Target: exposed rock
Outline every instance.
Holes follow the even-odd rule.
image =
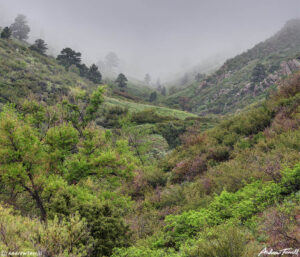
[[[298,60],[294,59],[287,62],[287,63],[291,71],[295,71],[300,69],[300,62]]]
[[[256,94],[260,92],[262,92],[267,88],[275,84],[280,80],[281,76],[288,75],[295,71],[300,70],[300,63],[297,59],[293,59],[288,61],[283,61],[280,65],[280,70],[272,74],[270,74],[261,82],[257,85],[255,85],[253,92]],[[238,96],[242,94],[248,93],[253,90],[251,90],[251,83],[247,83],[244,88],[242,88],[238,94]]]
[[[296,59],[293,59],[293,62],[295,66],[299,69],[300,69],[300,61]]]
[[[222,89],[219,91],[219,95],[223,95],[228,93],[231,89],[229,88],[225,88],[227,89]]]
[[[278,74],[276,73],[274,74],[270,74],[268,77],[270,81],[274,82],[278,80],[279,78]]]
[[[252,84],[253,83],[249,83],[245,85],[241,90],[241,92],[242,94],[247,92],[251,90]]]
[[[253,90],[255,94],[256,94],[263,91],[264,90],[263,83],[259,84],[261,85],[257,85],[253,88],[255,89]]]
[[[198,89],[200,89],[204,88],[208,85],[207,81],[203,81],[203,83],[202,81],[198,87]]]
[[[225,73],[224,77],[225,79],[230,77],[231,75],[231,71],[230,71],[226,73]]]
[[[288,63],[285,61],[283,61],[280,65],[282,73],[285,75],[290,75],[292,72],[289,67]]]

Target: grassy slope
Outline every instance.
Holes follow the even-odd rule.
[[[146,109],[155,109],[156,113],[163,116],[169,116],[174,117],[180,119],[184,119],[190,117],[198,117],[194,114],[190,113],[187,112],[174,109],[147,104],[132,102],[114,98],[107,97],[105,103],[109,106],[118,106],[127,108],[131,112],[135,112],[142,111]]]
[[[83,88],[89,90],[95,89],[96,85],[72,72],[67,72],[62,66],[58,65],[55,59],[51,57],[46,57],[28,49],[25,45],[13,40],[4,40],[0,39],[0,103],[3,104],[7,102],[17,102],[22,98],[30,96],[49,103],[55,103],[57,99],[75,88]],[[171,116],[182,119],[189,117],[195,117],[196,115],[177,110],[129,101],[124,98],[119,97],[117,98],[107,97],[107,104],[111,106],[116,105],[123,107],[128,107],[130,111],[140,111],[149,108],[154,108],[159,115]],[[147,97],[153,90],[144,86],[140,87],[129,82],[127,89],[128,93],[142,99]],[[112,89],[109,86],[108,90]]]
[[[73,88],[79,87],[89,90],[95,89],[95,85],[89,81],[80,77],[76,74],[72,72],[66,72],[64,68],[56,63],[55,58],[43,56],[35,52],[30,50],[24,45],[13,40],[4,40],[0,39],[0,82],[1,86],[0,97],[0,102],[4,103],[8,101],[16,102],[23,97],[29,97],[31,96],[47,103],[54,103],[56,99],[68,93]]]

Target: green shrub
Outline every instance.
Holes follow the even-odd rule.
[[[145,109],[145,110],[138,112],[132,114],[131,121],[137,124],[153,123],[157,123],[162,122],[168,120],[173,120],[174,118],[163,116],[160,115],[156,113],[157,112],[153,109]]]
[[[218,226],[212,229],[209,229],[202,233],[201,234],[199,239],[191,244],[184,247],[185,257],[221,257],[240,257],[245,256],[245,252],[247,240],[245,235],[242,231],[232,224],[227,224],[225,225]]]
[[[127,248],[115,249],[113,254],[112,257],[184,257],[179,253],[178,253],[171,249],[167,250],[159,249],[152,249],[145,247],[138,247],[140,248],[134,247],[129,247],[131,248]]]
[[[300,169],[298,164],[292,169],[288,169],[283,172],[283,177],[280,183],[256,181],[245,186],[235,193],[231,193],[224,191],[219,195],[214,198],[207,208],[203,208],[199,210],[193,210],[185,212],[179,215],[170,215],[165,218],[166,225],[164,229],[165,232],[164,245],[178,245],[189,238],[194,236],[207,227],[209,227],[224,223],[228,220],[237,220],[242,223],[244,223],[254,215],[262,211],[267,207],[282,199],[284,194],[290,194],[299,190],[299,179]]]

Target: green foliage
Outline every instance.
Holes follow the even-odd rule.
[[[94,64],[92,64],[88,71],[86,76],[87,76],[88,79],[97,84],[100,84],[101,82],[102,76],[98,69],[98,67]]]
[[[120,140],[114,144],[107,142],[102,133],[94,129],[87,129],[82,132],[85,138],[78,147],[78,153],[73,155],[72,157],[67,160],[68,171],[67,176],[69,182],[76,182],[83,178],[93,175],[98,177],[98,178],[109,182],[108,186],[113,187],[118,186],[121,181],[132,177],[132,172],[134,168],[135,160],[133,153],[129,151],[129,147],[126,141]]]
[[[124,79],[125,87],[112,82],[108,85],[107,95],[119,98],[104,97],[104,87],[96,88],[95,83],[100,83],[101,75],[95,64],[89,68],[81,62],[81,55],[70,49],[63,52],[58,59],[68,70],[60,66],[55,59],[30,50],[18,41],[0,39],[0,181],[0,201],[18,210],[21,214],[0,206],[0,248],[7,249],[42,251],[44,255],[55,256],[190,256],[254,256],[263,243],[277,245],[279,241],[296,242],[296,217],[299,194],[299,163],[300,139],[299,124],[299,73],[284,81],[277,94],[271,95],[269,100],[231,117],[224,117],[218,126],[214,117],[197,117],[192,114],[159,106],[152,106],[137,101],[148,100],[153,89],[145,87],[137,89],[138,82],[128,82]],[[251,81],[251,72],[257,69],[256,79],[262,80],[262,72],[255,65],[263,62],[265,73],[279,70],[278,65],[295,51],[291,48],[279,58],[277,53],[282,47],[275,44],[271,52],[264,43],[247,53],[226,62],[216,73],[204,78],[198,77],[194,84],[168,98],[174,106],[197,112],[227,112],[251,103],[260,93],[254,88],[241,92],[241,88]],[[159,93],[153,101],[161,104],[165,99]],[[276,238],[268,228],[273,227],[280,236]],[[289,40],[279,40],[285,46],[291,47]],[[298,33],[294,33],[294,44],[298,45]]]
[[[97,124],[102,126],[106,128],[121,128],[122,123],[121,125],[123,119],[127,117],[128,113],[128,109],[126,108],[121,107],[117,106],[114,106],[106,108],[105,107],[100,110],[101,112],[99,115],[96,119]]]
[[[283,191],[288,194],[291,192],[296,192],[300,190],[300,164],[298,164],[292,169],[288,168],[284,170],[284,173],[281,182],[283,186]]]
[[[192,118],[196,118],[197,116],[193,114],[187,112],[169,108],[158,106],[151,105],[122,100],[119,99],[106,97],[105,101],[105,105],[112,106],[118,106],[120,107],[127,108],[129,112],[136,112],[143,111],[146,109],[155,109],[155,110],[158,115],[165,116],[174,117],[179,119]]]
[[[145,110],[138,112],[132,114],[131,121],[137,124],[153,123],[157,123],[162,122],[173,118],[169,117],[162,116],[156,113],[155,109],[145,109]]]
[[[171,145],[171,146],[175,146],[179,144],[180,140],[184,140],[182,146],[180,146],[179,151],[174,151],[168,161],[165,169],[172,170],[173,176],[172,180],[178,182],[179,182],[185,179],[189,179],[201,174],[209,168],[209,166],[214,166],[229,159],[230,153],[234,151],[235,145],[245,138],[264,130],[271,122],[274,115],[273,110],[265,106],[249,111],[245,114],[241,114],[225,120],[213,128],[204,132],[203,134],[194,133],[189,133],[187,130],[187,122],[183,123],[175,121],[158,125],[158,129]],[[178,136],[186,131],[186,135],[179,137]]]
[[[45,152],[41,143],[37,135],[37,132],[27,124],[19,120],[18,116],[12,109],[8,109],[6,112],[2,112],[0,118],[0,143],[1,147],[0,156],[1,167],[0,172],[1,180],[5,182],[10,188],[15,188],[19,191],[26,191],[36,203],[37,208],[40,210],[42,220],[46,221],[46,213],[45,208],[41,199],[41,193],[46,182],[47,177],[47,173],[44,172],[48,170],[47,163],[44,161],[45,157]]]
[[[171,249],[169,250],[156,249],[152,249],[145,247],[138,247],[140,248],[133,247],[129,247],[131,248],[126,248],[116,249],[113,254],[112,257],[138,257],[136,256],[143,257],[181,257],[182,255]]]
[[[0,247],[3,252],[25,252],[29,251],[37,253],[38,252],[48,256],[83,256],[87,256],[90,252],[92,248],[93,242],[85,220],[80,218],[78,213],[71,215],[68,219],[64,218],[60,220],[56,217],[48,222],[46,225],[37,220],[24,217],[14,213],[12,209],[6,208],[0,205],[0,224],[2,232],[0,236]]]
[[[93,92],[90,97],[87,95],[86,91],[82,90],[78,90],[74,92],[70,100],[64,100],[62,103],[62,108],[64,119],[69,122],[71,122],[74,127],[79,131],[80,135],[82,135],[82,130],[86,127],[89,122],[95,118],[95,115],[99,108],[99,107],[103,101],[103,97],[104,89],[103,87],[98,87],[98,89]]]
[[[61,52],[57,57],[58,62],[66,68],[67,71],[72,65],[78,66],[81,62],[81,54],[80,52],[76,52],[70,48],[64,48]]]
[[[112,193],[124,182],[130,179],[136,162],[126,140],[119,140],[111,143],[108,133],[104,133],[92,127],[82,129],[82,135],[69,123],[63,123],[47,129],[44,136],[41,136],[39,130],[30,126],[42,127],[38,123],[46,122],[37,114],[44,109],[33,104],[26,103],[23,109],[25,116],[19,115],[11,107],[7,107],[1,114],[0,121],[0,142],[1,148],[0,155],[1,167],[0,172],[1,182],[5,183],[5,188],[0,193],[11,191],[18,195],[10,199],[17,206],[22,208],[18,201],[24,199],[32,206],[37,207],[30,210],[23,210],[40,217],[43,222],[50,224],[58,222],[56,216],[70,221],[75,233],[82,230],[80,220],[75,220],[79,225],[73,225],[71,215],[77,212],[86,221],[85,225],[89,232],[89,237],[93,243],[91,247],[77,248],[70,243],[65,231],[60,231],[61,235],[66,235],[65,240],[55,241],[50,253],[59,256],[61,250],[72,251],[81,250],[83,255],[96,256],[105,256],[110,255],[113,248],[128,246],[130,234],[120,215],[125,212],[119,210],[129,202],[123,196]],[[90,108],[88,113],[92,113],[96,110],[102,95],[100,90],[92,95],[89,104]],[[93,194],[89,187],[83,180],[92,175],[102,187]],[[62,220],[63,227],[69,225]],[[72,248],[64,247],[64,242]],[[49,238],[53,232],[49,231]],[[68,227],[66,231],[72,231]],[[85,252],[89,249],[89,253]]]
[[[128,227],[117,217],[115,217],[108,205],[101,208],[95,206],[86,208],[81,211],[83,217],[86,217],[91,232],[91,234],[96,240],[92,256],[110,256],[112,253],[112,249],[116,247],[122,247],[129,246],[129,238]]]
[[[93,246],[91,256],[105,256],[109,255],[114,247],[121,247],[129,245],[129,236],[128,227],[123,222],[114,210],[113,202],[102,204],[98,198],[86,188],[73,185],[69,185],[59,177],[51,177],[43,195],[43,198],[50,199],[47,205],[49,216],[54,215],[67,216],[75,212],[77,212],[86,220],[88,228],[93,239]]]
[[[205,256],[218,257],[220,256],[225,257],[237,257],[246,256],[245,252],[247,240],[244,233],[237,227],[232,224],[227,224],[222,226],[218,226],[212,229],[208,229],[200,235],[196,242],[192,244],[185,247],[185,253],[187,257],[207,257]]]
[[[267,75],[266,73],[266,69],[264,65],[260,63],[258,63],[254,68],[251,75],[252,77],[251,76],[251,81],[254,83],[258,83],[262,81],[266,76]]]
[[[0,37],[4,39],[9,39],[11,36],[11,31],[9,27],[5,27],[1,32],[1,33]]]
[[[152,102],[156,101],[157,97],[157,92],[155,91],[151,93],[149,99],[150,102]]]
[[[48,48],[47,49],[47,45],[44,40],[40,39],[36,39],[34,44],[30,46],[30,49],[39,53],[40,54],[45,55],[46,52]]]
[[[300,23],[298,18],[289,22],[278,32],[273,36],[241,54],[229,59],[219,68],[214,72],[199,82],[190,83],[185,87],[170,88],[169,95],[164,101],[169,107],[178,108],[184,108],[179,103],[183,96],[187,98],[190,110],[194,113],[206,115],[207,113],[222,114],[228,114],[238,112],[252,104],[261,102],[272,90],[278,86],[279,78],[287,75],[284,67],[299,53],[300,39]],[[262,83],[262,85],[257,85],[267,77],[267,83]],[[290,70],[295,71],[299,70],[291,65]],[[272,73],[272,79],[268,76]],[[254,67],[259,64],[257,68]]]
[[[25,117],[27,122],[31,124],[32,126],[41,130],[43,130],[42,124],[46,122],[46,110],[45,106],[42,105],[36,101],[32,100],[33,101],[30,101],[26,99],[22,104],[20,111],[24,116]]]
[[[47,150],[49,161],[50,169],[59,173],[62,174],[63,170],[63,165],[66,158],[72,154],[76,150],[78,141],[79,141],[78,134],[77,130],[73,128],[70,124],[62,124],[64,125],[57,126],[49,129],[46,134],[45,139],[45,145],[47,146]]]
[[[128,80],[124,74],[122,73],[120,73],[115,81],[118,85],[120,88],[125,88]]]
[[[188,125],[187,122],[183,122],[179,120],[173,120],[175,121],[170,121],[164,122],[157,124],[156,128],[156,132],[162,135],[167,141],[171,149],[172,148],[173,148],[179,145],[180,145],[181,141],[179,136],[186,132],[186,129]]]
[[[280,200],[284,194],[290,194],[294,192],[297,192],[299,184],[299,176],[300,172],[299,165],[296,165],[292,170],[288,169],[283,172],[283,177],[280,183],[268,182],[263,183],[259,181],[254,182],[247,185],[235,193],[230,193],[224,190],[218,197],[217,195],[207,208],[204,208],[197,211],[192,210],[175,216],[171,215],[166,217],[166,221],[167,225],[165,227],[166,235],[164,244],[169,245],[174,245],[190,238],[207,227],[218,225],[224,223],[228,220],[237,220],[243,223],[259,212],[263,211],[266,207],[271,205]]]

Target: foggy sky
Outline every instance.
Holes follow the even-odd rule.
[[[55,53],[67,46],[83,53],[83,60],[89,64],[103,58],[108,52],[113,51],[125,62],[124,72],[142,79],[145,73],[150,73],[155,80],[158,76],[165,78],[169,75],[186,69],[216,56],[232,56],[249,48],[272,35],[282,27],[288,19],[300,17],[300,0],[0,0],[0,26],[10,25],[17,14],[21,13],[26,15],[32,30],[30,34],[30,41],[43,37]]]

